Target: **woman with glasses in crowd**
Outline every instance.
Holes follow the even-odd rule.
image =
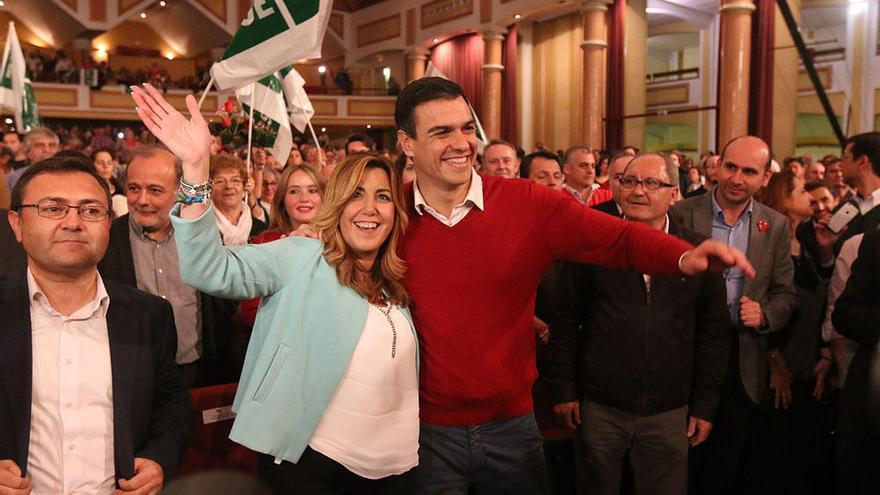
[[[405,268],[396,251],[407,221],[400,183],[392,164],[384,159],[368,155],[353,156],[337,167],[327,186],[321,210],[312,223],[322,240],[292,236],[271,243],[230,248],[221,246],[214,222],[215,210],[205,198],[211,192],[207,167],[211,135],[193,96],[186,97],[191,121],[172,108],[154,87],[148,85],[133,90],[138,114],[148,128],[182,160],[181,200],[184,205],[171,213],[184,282],[217,296],[237,298],[263,297],[233,407],[237,415],[229,438],[258,452],[259,475],[278,493],[412,493],[410,470],[418,463],[418,407],[417,342],[407,308],[409,299],[402,282]]]
[[[244,163],[240,159],[228,154],[210,155],[210,178],[213,183],[213,193],[211,198],[216,211],[216,223],[221,235],[223,245],[232,246],[246,244],[250,238],[266,229],[266,223],[260,219],[262,211],[256,202],[256,198],[248,198],[253,204],[245,203],[245,193],[248,188],[252,189],[249,175]]]

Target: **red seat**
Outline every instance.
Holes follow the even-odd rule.
[[[236,470],[256,474],[256,454],[249,449],[234,442],[228,438],[233,421],[230,409],[237,389],[236,383],[194,389],[190,391],[193,402],[193,413],[192,436],[189,447],[184,454],[177,476],[182,476],[196,472],[219,469]]]

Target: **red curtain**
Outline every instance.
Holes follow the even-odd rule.
[[[626,0],[616,0],[608,14],[608,39],[606,81],[606,117],[613,120],[605,120],[605,147],[610,150],[620,150],[627,144],[623,142],[624,121],[620,118],[624,113],[624,57]]]
[[[502,102],[502,138],[518,147],[517,102],[517,30],[515,25],[510,27],[503,46],[502,64],[505,68],[502,74],[503,79]]]
[[[484,57],[484,43],[481,34],[466,34],[448,40],[435,46],[432,50],[430,60],[435,67],[447,77],[461,86],[478,115],[482,115],[481,110],[481,91],[482,69]]]
[[[774,43],[775,15],[776,4],[774,0],[756,0],[756,9],[753,14],[752,23],[751,64],[750,68],[749,133],[761,138],[769,144],[772,150],[773,106]]]

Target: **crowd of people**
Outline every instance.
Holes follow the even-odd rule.
[[[0,409],[0,487],[21,493],[157,491],[172,479],[188,440],[191,388],[238,382],[231,439],[257,453],[259,478],[276,493],[563,493],[566,477],[589,494],[875,493],[880,447],[871,364],[880,336],[880,235],[880,132],[851,136],[838,157],[774,159],[771,148],[757,136],[741,136],[695,161],[681,153],[599,150],[577,144],[558,154],[538,146],[530,153],[497,139],[478,152],[475,124],[460,86],[440,78],[423,78],[403,88],[396,103],[397,149],[381,151],[369,136],[353,134],[339,150],[296,142],[284,164],[264,149],[252,150],[252,167],[210,133],[192,95],[187,100],[190,119],[173,109],[152,84],[133,89],[145,133],[129,129],[120,140],[105,126],[60,136],[47,128],[5,133],[0,151],[0,206],[9,209],[0,231],[0,317],[10,331],[0,375],[8,407]],[[569,428],[574,447],[574,470],[546,463],[542,431]]]

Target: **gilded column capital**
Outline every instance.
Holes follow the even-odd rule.
[[[580,3],[580,12],[595,11],[607,11],[609,6],[614,2],[610,0],[586,0]]]
[[[426,60],[430,54],[430,50],[422,47],[410,47],[404,50],[404,55],[407,60]]]
[[[505,36],[509,31],[505,27],[495,26],[491,26],[482,30],[481,33],[484,40],[504,40]]]

